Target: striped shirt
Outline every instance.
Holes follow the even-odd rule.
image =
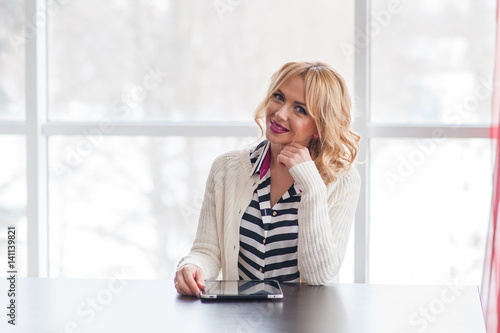
[[[297,262],[298,228],[298,210],[301,198],[300,191],[294,184],[289,188],[275,205],[271,208],[270,197],[271,173],[269,168],[271,154],[269,141],[263,140],[250,154],[250,159],[253,168],[251,174],[260,173],[259,183],[253,194],[252,200],[242,217],[240,228],[240,248],[238,260],[238,267],[239,279],[243,280],[256,279],[274,279],[285,282],[300,282],[300,277]]]

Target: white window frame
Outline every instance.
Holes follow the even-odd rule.
[[[0,135],[24,135],[26,140],[27,218],[27,277],[48,277],[48,163],[47,153],[48,137],[56,135],[81,135],[101,126],[100,122],[50,122],[47,118],[47,24],[39,24],[35,37],[27,39],[25,44],[26,116],[25,121],[0,121]],[[369,257],[370,199],[369,195],[370,175],[370,144],[372,139],[385,138],[432,138],[436,130],[446,138],[489,138],[490,128],[486,126],[414,126],[382,125],[370,123],[370,41],[366,40],[366,47],[359,49],[354,58],[354,95],[356,102],[356,118],[355,129],[362,137],[357,168],[361,174],[362,186],[356,217],[354,233],[354,250],[355,266],[354,279],[356,283],[369,283]],[[255,135],[255,124],[245,122],[205,122],[187,121],[181,122],[136,121],[132,122],[111,122],[106,124],[114,126],[112,133],[102,132],[103,135],[135,136],[191,136],[246,137]],[[370,0],[355,0],[355,26],[357,31],[365,32],[369,36]],[[26,20],[37,24],[47,22],[47,13],[39,9],[46,7],[39,5],[45,0],[25,0],[25,10]],[[34,17],[39,18],[33,22]]]

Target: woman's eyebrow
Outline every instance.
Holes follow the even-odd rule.
[[[306,104],[302,102],[296,101],[293,102],[300,105],[304,105],[302,106],[306,107]],[[286,97],[284,93],[279,89],[277,90],[282,96]]]

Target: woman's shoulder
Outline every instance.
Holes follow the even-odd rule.
[[[242,169],[250,171],[251,167],[250,158],[250,154],[255,147],[249,147],[230,151],[218,156],[214,161],[212,167],[216,172],[218,171],[235,170],[235,168]]]
[[[233,162],[237,162],[249,156],[250,152],[251,152],[251,148],[246,148],[244,149],[234,150],[226,152],[221,155],[220,155],[214,160],[214,164],[223,164]]]

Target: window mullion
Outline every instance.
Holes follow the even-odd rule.
[[[36,0],[26,0],[25,15],[26,21],[36,26],[36,31],[31,30],[27,23],[25,36],[26,50],[26,128],[27,198],[27,234],[28,270],[27,275],[31,277],[43,277],[47,276],[47,177],[47,139],[42,134],[42,124],[47,120],[46,75],[46,37],[47,19],[46,12],[36,8],[45,8]]]
[[[442,124],[430,126],[420,125],[415,126],[403,125],[390,125],[368,124],[368,135],[372,138],[421,138],[425,139],[456,138],[490,138],[490,126],[480,125],[459,125],[442,125]]]
[[[369,28],[370,0],[356,0],[355,7],[355,33],[353,37],[353,47],[356,51],[354,56],[355,64],[354,70],[355,74],[354,93],[356,105],[355,129],[362,137],[360,144],[360,149],[357,159],[358,163],[357,168],[361,177],[361,186],[360,197],[355,217],[355,232],[354,236],[355,246],[355,270],[354,274],[356,283],[364,283],[368,282],[369,252],[369,185],[370,181],[369,176],[370,164],[369,147],[370,139],[368,135],[369,111],[369,57],[370,53],[369,42]]]
[[[251,137],[261,134],[254,122],[219,122],[187,121],[178,122],[166,121],[132,121],[128,122],[110,121],[103,122],[48,122],[42,126],[42,133],[47,136],[56,135],[77,135],[88,136],[92,135],[97,136],[117,135],[124,136],[176,136],[191,137],[210,136]]]
[[[24,121],[0,121],[0,135],[6,135],[4,134],[11,135],[24,135],[25,133],[25,125]]]

